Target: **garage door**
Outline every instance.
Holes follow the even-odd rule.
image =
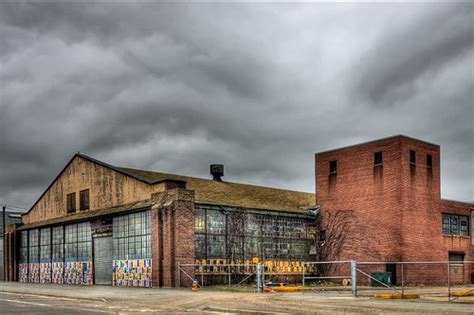
[[[94,275],[96,284],[111,285],[112,283],[112,237],[111,236],[107,237],[98,237],[94,238]]]

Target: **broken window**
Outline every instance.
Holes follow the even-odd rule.
[[[309,255],[309,245],[314,238],[315,230],[311,223],[314,219],[273,215],[259,212],[251,212],[236,208],[223,213],[221,207],[203,205],[195,207],[197,214],[195,220],[196,233],[195,246],[195,254],[197,259],[208,258],[227,258],[232,259],[241,258],[248,259],[256,257],[272,259],[276,258],[287,259],[299,258],[304,259]]]
[[[449,214],[443,214],[442,217],[443,230],[443,234],[448,235],[454,235],[469,236],[469,218],[468,216]]]
[[[226,252],[225,251],[225,236],[219,235],[208,235],[207,238],[208,241],[207,246],[207,255],[208,257],[219,258],[225,257]]]
[[[195,226],[195,232],[198,233],[205,233],[205,227],[206,217],[205,210],[200,209],[196,209]]]

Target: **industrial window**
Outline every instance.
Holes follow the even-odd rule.
[[[49,228],[44,228],[40,230],[40,262],[44,263],[48,263],[51,262],[51,229]]]
[[[28,263],[28,231],[22,231],[21,234],[20,254],[20,263]]]
[[[261,229],[256,216],[249,213],[246,217],[246,221],[244,229],[244,234],[249,237],[257,237],[261,236]]]
[[[225,223],[226,219],[224,214],[220,211],[208,211],[207,216],[207,233],[212,234],[224,234],[226,233],[225,228],[226,228]]]
[[[375,152],[374,155],[374,166],[378,166],[383,164],[383,157],[382,152]]]
[[[52,232],[52,261],[55,262],[63,262],[64,260],[64,227],[62,226],[56,226],[58,227],[53,227]]]
[[[233,259],[241,257],[247,259],[257,256],[261,258],[302,259],[307,259],[309,254],[309,245],[315,237],[315,227],[311,225],[314,220],[294,217],[284,217],[262,213],[248,212],[244,209],[234,209],[227,212],[222,212],[220,207],[206,206],[196,206],[197,215],[195,224],[196,228],[195,251],[196,258],[226,258]]]
[[[71,194],[67,194],[67,212],[70,213],[75,212],[76,210],[76,194],[74,193],[69,193]]]
[[[235,234],[230,234],[228,237],[228,255],[231,259],[238,258],[243,258],[244,254],[244,237],[233,235]]]
[[[206,236],[203,234],[196,234],[195,243],[195,249],[196,257],[200,257],[199,258],[207,256],[206,255]]]
[[[410,164],[416,164],[416,152],[414,150],[410,150]]]
[[[329,162],[329,173],[332,174],[336,174],[337,172],[337,161],[335,160]]]
[[[39,247],[38,249],[39,244],[38,233],[38,229],[34,229],[29,231],[29,247],[28,245],[29,251],[29,263],[39,263]]]
[[[208,257],[214,257],[218,258],[227,256],[226,255],[226,250],[225,252],[226,247],[225,244],[226,239],[225,236],[219,235],[209,235],[208,233],[207,238],[207,253]]]
[[[261,250],[261,246],[259,239],[246,239],[245,246],[245,253],[247,257],[251,257],[260,256]]]
[[[89,189],[84,190],[80,191],[80,210],[88,210],[89,208]]]
[[[460,215],[448,214],[442,214],[442,218],[443,234],[450,235],[454,235],[469,236],[469,217]]]
[[[205,233],[206,216],[205,211],[206,210],[199,209],[198,208],[196,212],[195,223],[195,232],[198,233]]]
[[[71,224],[65,226],[65,262],[88,261],[92,260],[92,244],[90,222],[83,222],[85,223]]]
[[[206,219],[207,247],[207,257],[226,257],[226,215],[221,211],[208,210]]]
[[[291,245],[291,254],[292,258],[301,259],[303,259],[305,256],[309,251],[309,244],[303,240],[293,240],[292,244]]]
[[[151,211],[143,211],[113,218],[113,244],[114,260],[135,259],[140,259],[151,258],[151,227],[150,223],[151,219]]]

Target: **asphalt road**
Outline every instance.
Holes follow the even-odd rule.
[[[418,288],[411,289],[423,296],[421,300],[376,300],[367,297],[368,291],[364,291],[365,295],[355,299],[351,297],[350,292],[334,291],[311,292],[258,294],[247,292],[225,292],[221,290],[204,289],[199,292],[193,292],[188,289],[149,289],[97,286],[76,286],[12,283],[0,282],[0,314],[135,314],[139,313],[198,314],[210,313],[267,315],[274,314],[314,313],[324,315],[347,313],[354,314],[424,314],[428,315],[437,314],[474,314],[474,297],[466,297],[448,303],[445,288]]]
[[[3,314],[114,314],[128,310],[119,309],[113,310],[107,308],[104,302],[97,301],[78,300],[74,299],[32,295],[11,293],[0,293],[0,313]]]

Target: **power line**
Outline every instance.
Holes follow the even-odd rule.
[[[5,207],[6,205],[6,207],[11,209],[12,210],[19,210],[28,211],[28,209],[18,206],[8,204],[4,204]]]

